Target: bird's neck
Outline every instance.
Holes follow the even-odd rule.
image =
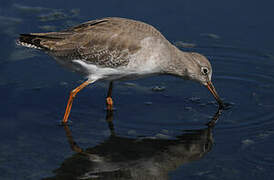
[[[165,73],[177,76],[185,76],[186,62],[185,64],[183,60],[182,62],[182,58],[184,58],[187,62],[187,59],[188,53],[180,50],[175,46],[173,45],[170,46],[171,50],[171,57],[169,61],[166,61],[164,69],[164,73]]]

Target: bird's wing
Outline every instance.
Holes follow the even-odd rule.
[[[162,38],[164,38],[159,31],[158,31],[152,26],[142,22],[120,18],[105,18],[103,19],[95,20],[84,23],[59,32],[41,33],[34,33],[27,35],[22,35],[19,40],[30,42],[36,46],[46,50],[54,56],[66,59],[81,59],[86,61],[86,62],[107,67],[114,67],[126,65],[129,61],[129,55],[138,51],[141,47],[141,40],[147,37],[152,36]]]

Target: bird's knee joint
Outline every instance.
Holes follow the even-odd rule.
[[[70,97],[74,98],[76,96],[77,92],[78,91],[72,90],[70,93]]]
[[[106,100],[107,105],[113,106],[111,105],[113,105],[113,101],[111,97],[107,97]]]

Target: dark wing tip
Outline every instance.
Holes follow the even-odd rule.
[[[38,35],[28,34],[20,34],[20,35],[16,42],[18,43],[16,44],[23,46],[36,49],[48,49],[42,45],[41,46],[41,41],[43,37],[37,36]]]

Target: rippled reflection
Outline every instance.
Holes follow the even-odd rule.
[[[215,124],[221,114],[222,110],[219,110],[208,124],[207,128],[195,130],[189,130],[185,131],[174,139],[162,139],[140,138],[134,138],[120,137],[115,134],[114,127],[112,122],[113,116],[112,112],[107,112],[106,121],[108,122],[111,133],[110,137],[102,143],[94,147],[88,148],[85,150],[78,146],[74,140],[71,132],[69,126],[64,126],[68,141],[73,151],[78,152],[72,156],[68,158],[62,163],[61,167],[55,170],[56,176],[49,178],[50,179],[151,179],[168,179],[168,173],[185,163],[201,159],[204,156],[212,149],[213,141],[213,135],[212,131]]]

